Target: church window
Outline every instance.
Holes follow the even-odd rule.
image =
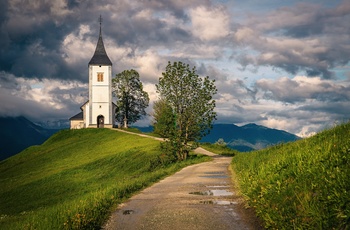
[[[100,72],[98,73],[97,74],[97,81],[99,82],[103,82],[103,74],[104,73]]]

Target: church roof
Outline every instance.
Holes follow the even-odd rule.
[[[100,24],[100,30],[99,37],[96,48],[95,52],[89,63],[89,65],[112,65],[112,63],[109,58],[106,52],[103,41],[102,37],[101,26]]]
[[[83,112],[81,112],[77,114],[70,118],[69,120],[83,120]]]

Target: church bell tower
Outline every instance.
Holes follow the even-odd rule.
[[[112,100],[112,63],[109,58],[106,52],[103,41],[102,36],[102,19],[101,15],[99,19],[100,25],[99,36],[95,51],[93,56],[88,64],[89,71],[89,101],[85,104],[84,113],[84,119],[85,127],[110,128],[114,126],[115,120],[115,106]]]

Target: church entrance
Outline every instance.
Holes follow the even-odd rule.
[[[104,128],[104,116],[103,115],[99,115],[97,118],[97,128]]]

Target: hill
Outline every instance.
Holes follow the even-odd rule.
[[[53,129],[45,129],[40,126],[36,125],[24,117],[20,116],[21,117],[0,117],[0,137],[1,141],[0,144],[0,161],[5,159],[18,153],[28,147],[33,145],[37,145],[41,144],[46,140],[54,133],[59,130]]]
[[[202,138],[201,142],[215,143],[221,138],[226,142],[227,146],[233,149],[243,152],[255,150],[262,149],[275,144],[289,142],[301,139],[295,135],[282,130],[272,129],[262,126],[254,124],[248,124],[243,126],[239,126],[232,124],[214,124],[210,134]]]
[[[167,160],[167,155],[160,153],[159,141],[107,129],[83,129],[81,130],[62,130],[55,134],[40,146],[33,146],[12,157],[0,162],[0,229],[98,229],[109,214],[112,206],[117,205],[132,194],[187,165],[207,160],[209,158],[192,156],[189,161],[178,163],[173,163]]]
[[[320,133],[312,137],[291,143],[274,146],[263,150],[246,153],[238,153],[233,159],[232,167],[237,177],[242,192],[247,198],[250,205],[256,208],[256,212],[265,222],[265,227],[272,229],[350,229],[350,194],[350,122]]]

